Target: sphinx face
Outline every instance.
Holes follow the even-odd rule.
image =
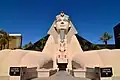
[[[57,19],[56,24],[57,29],[66,29],[64,30],[68,29],[69,25],[68,19],[67,19],[63,17],[59,17],[61,18]]]
[[[68,32],[68,28],[70,27],[70,22],[68,16],[64,15],[60,16],[62,15],[58,16],[56,19],[56,22],[54,26],[56,28],[57,32],[60,32],[60,30],[65,30],[65,32]]]

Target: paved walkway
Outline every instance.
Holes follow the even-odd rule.
[[[31,79],[34,80],[88,80],[90,79],[82,78],[76,78],[69,74],[65,71],[61,71],[57,72],[57,73],[53,75],[48,78],[41,78]]]

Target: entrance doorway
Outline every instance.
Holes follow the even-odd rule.
[[[59,70],[60,71],[66,71],[67,65],[67,63],[57,63]]]

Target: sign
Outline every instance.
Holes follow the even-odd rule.
[[[10,67],[9,74],[11,76],[20,76],[20,69],[22,68],[18,67]]]
[[[113,75],[112,70],[112,68],[110,67],[106,67],[108,68],[100,68],[101,76],[102,77],[111,77]]]

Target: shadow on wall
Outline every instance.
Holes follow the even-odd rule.
[[[42,68],[48,69],[53,68],[53,61],[51,60],[46,63],[41,67],[40,66],[40,70]]]
[[[27,68],[22,71],[21,76],[21,80],[27,80],[35,78],[37,78],[38,75],[36,70],[37,68],[38,67],[33,67],[31,68]]]
[[[72,61],[72,69],[76,69],[81,68],[83,67],[78,63],[74,61]]]
[[[57,71],[57,69],[55,70],[50,70],[50,76],[54,75]]]

